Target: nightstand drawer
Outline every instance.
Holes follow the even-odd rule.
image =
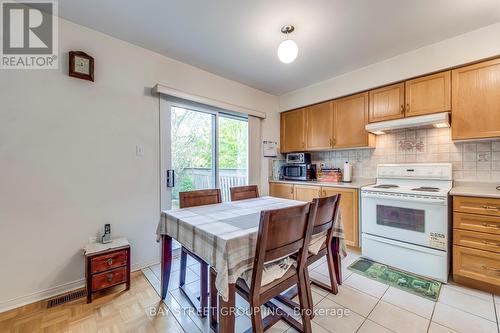
[[[454,239],[454,245],[458,245],[472,248],[500,253],[500,235],[489,234],[471,231],[467,231],[455,229],[453,233]]]
[[[472,214],[458,213],[455,212],[453,215],[453,227],[456,228],[466,230],[482,232],[500,235],[500,217],[485,216]]]
[[[95,291],[99,290],[118,284],[125,282],[127,279],[127,268],[123,267],[119,268],[105,272],[97,274],[92,277],[92,290]]]
[[[92,274],[104,271],[123,266],[127,265],[127,250],[121,250],[114,252],[105,254],[94,257],[91,260],[91,266],[90,270]]]
[[[500,216],[500,199],[493,198],[473,197],[463,197],[457,196],[453,198],[453,210],[456,212],[468,213],[485,215],[494,216]]]

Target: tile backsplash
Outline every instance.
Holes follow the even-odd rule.
[[[454,180],[477,181],[500,181],[500,140],[475,141],[467,142],[452,142],[450,128],[434,129],[404,130],[388,134],[376,136],[376,149],[366,149],[344,150],[312,153],[312,161],[318,165],[323,164],[328,168],[335,167],[342,168],[344,161],[350,161],[353,165],[354,177],[376,178],[376,164],[389,163],[423,163],[446,162],[452,163]]]

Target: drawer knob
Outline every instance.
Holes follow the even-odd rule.
[[[495,273],[500,274],[500,269],[498,269],[491,267],[483,265],[482,268],[483,270],[495,272]]]
[[[496,247],[500,247],[500,243],[488,241],[486,240],[484,240],[483,243],[484,245],[489,246]]]
[[[106,278],[107,282],[111,282],[113,280],[114,274],[112,273],[108,274],[107,274]]]
[[[500,224],[494,224],[486,223],[482,223],[482,227],[483,226],[487,228],[500,229]]]
[[[495,206],[483,205],[482,208],[486,210],[491,210],[496,211],[500,210],[500,207]]]
[[[110,266],[113,264],[113,260],[114,259],[111,258],[107,259],[107,263],[109,267]]]

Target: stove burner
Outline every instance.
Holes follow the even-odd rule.
[[[397,188],[399,187],[398,185],[388,184],[380,184],[382,185],[377,185],[372,188],[376,188],[387,189],[393,188]]]
[[[440,189],[435,187],[420,187],[419,188],[415,188],[411,189],[414,191],[418,191],[435,192],[439,192]]]

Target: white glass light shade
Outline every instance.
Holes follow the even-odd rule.
[[[292,40],[288,39],[282,42],[281,42],[278,48],[277,54],[280,61],[287,64],[293,62],[296,58],[298,54],[298,47],[296,43]]]

